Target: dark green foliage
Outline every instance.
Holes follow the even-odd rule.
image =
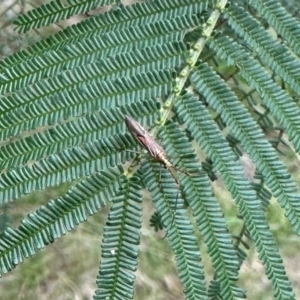
[[[238,274],[239,269],[237,256],[225,223],[219,204],[214,196],[207,177],[204,172],[199,172],[201,167],[194,154],[191,145],[174,124],[169,124],[163,129],[162,136],[168,153],[173,153],[180,158],[180,167],[192,174],[190,177],[179,173],[180,181],[183,187],[183,193],[184,197],[188,202],[196,219],[197,225],[207,246],[209,254],[212,258],[215,271],[215,278],[222,287],[219,292],[221,297],[225,299],[235,299],[244,298],[243,292],[235,284]],[[181,111],[182,107],[178,107],[178,114],[183,117]]]
[[[252,50],[258,52],[259,58],[282,78],[299,94],[300,92],[300,84],[297,78],[297,74],[299,74],[300,68],[300,62],[293,55],[286,46],[277,41],[275,41],[269,33],[265,32],[263,27],[259,23],[258,21],[253,18],[244,10],[232,3],[228,8],[227,12],[230,26],[234,29],[237,34],[242,36],[245,41]],[[244,56],[243,61],[248,60]]]
[[[4,140],[10,136],[20,134],[24,131],[33,129],[40,126],[53,125],[73,117],[78,117],[96,110],[119,106],[131,103],[137,99],[142,100],[151,99],[160,95],[170,92],[172,88],[172,74],[168,69],[160,72],[152,72],[127,78],[121,78],[111,81],[96,82],[88,85],[83,85],[78,88],[75,88],[69,92],[67,91],[46,97],[40,97],[36,98],[36,91],[29,88],[30,96],[23,93],[23,97],[19,94],[17,98],[8,97],[3,99],[5,108],[6,103],[10,105],[14,103],[16,109],[7,109],[2,115],[2,121],[0,134]],[[28,103],[19,108],[22,102],[30,102]],[[31,96],[35,96],[32,102]]]
[[[133,273],[137,269],[138,249],[140,238],[141,216],[141,205],[142,199],[140,191],[141,187],[138,178],[134,177],[129,180],[123,179],[125,182],[122,183],[119,191],[113,200],[113,204],[104,231],[104,235],[102,243],[102,257],[100,269],[97,279],[97,290],[94,299],[133,299],[133,285],[135,277]]]
[[[133,138],[128,134],[119,134],[93,142],[88,142],[84,144],[67,149],[62,150],[59,154],[52,154],[44,159],[37,161],[30,166],[19,167],[18,170],[12,169],[2,174],[0,178],[0,198],[5,201],[12,200],[19,197],[23,194],[27,194],[35,190],[40,190],[44,189],[48,186],[56,186],[63,182],[69,182],[90,175],[95,172],[109,168],[117,165],[123,163],[133,157],[133,153],[125,150],[134,146]]]
[[[70,148],[74,145],[78,145],[83,143],[92,142],[103,137],[126,131],[124,121],[124,114],[128,114],[137,118],[139,116],[147,117],[150,124],[155,120],[151,114],[156,113],[158,106],[156,101],[147,101],[134,103],[120,107],[112,107],[108,109],[104,109],[96,113],[86,115],[81,118],[63,124],[59,124],[43,132],[39,132],[35,134],[11,144],[7,144],[1,148],[1,160],[0,164],[1,168],[17,166],[37,157],[43,157],[47,155],[58,153],[64,149]]]
[[[5,60],[0,62],[0,66],[11,66],[15,64],[19,61],[27,60],[29,56],[34,56],[50,50],[58,50],[69,44],[73,44],[81,40],[83,40],[98,36],[104,33],[121,29],[139,27],[145,24],[156,22],[162,20],[166,20],[181,16],[194,14],[202,12],[207,9],[207,1],[192,0],[182,0],[164,1],[152,0],[147,2],[147,6],[141,3],[137,3],[131,6],[121,6],[117,9],[112,11],[108,14],[102,14],[89,18],[78,25],[71,26],[49,38],[39,42],[26,49],[26,51],[22,51],[13,55]]]
[[[82,14],[87,12],[97,7],[115,3],[115,0],[92,0],[87,1],[69,0],[67,1],[69,5],[65,6],[61,0],[54,0],[49,3],[35,9],[31,11],[24,15],[20,15],[18,19],[15,21],[16,29],[20,32],[25,32],[33,28],[38,28],[42,26],[48,25],[68,18],[76,14]]]
[[[227,143],[214,124],[204,108],[196,97],[186,94],[180,101],[179,113],[186,122],[196,140],[214,161],[215,167],[220,173],[223,179],[234,198],[246,223],[247,228],[249,228],[251,236],[261,254],[261,260],[267,266],[266,271],[267,275],[273,282],[276,294],[280,293],[280,297],[294,297],[289,281],[285,274],[284,268],[275,242],[267,224],[261,204],[246,178],[244,176],[242,168],[237,162],[235,155]]]
[[[193,233],[193,228],[187,216],[187,213],[180,193],[178,193],[176,186],[172,177],[168,172],[168,171],[162,168],[156,163],[150,163],[147,160],[143,166],[143,170],[146,178],[147,186],[152,196],[152,198],[157,209],[161,216],[162,221],[167,232],[167,237],[173,250],[179,271],[179,276],[185,288],[185,294],[188,299],[208,299],[205,286],[204,273],[196,238]]]
[[[287,210],[287,215],[294,227],[295,233],[300,234],[300,215],[299,206],[300,196],[296,191],[296,185],[291,179],[286,169],[267,140],[263,139],[263,134],[250,115],[242,105],[238,103],[239,101],[234,94],[210,68],[205,64],[201,64],[196,72],[192,75],[192,79],[199,90],[206,96],[209,103],[214,109],[220,113],[223,119],[232,131],[236,138],[240,140],[241,144],[248,153],[257,167],[264,176],[264,179],[273,193],[277,198],[282,207]],[[235,47],[235,45],[231,40],[227,40],[226,45]],[[255,68],[255,64],[251,62],[249,68]],[[222,44],[218,42],[219,49],[223,49]],[[225,40],[225,38],[219,38],[215,41]],[[265,79],[261,82],[267,82]],[[237,111],[237,104],[239,106]]]
[[[1,254],[0,258],[1,274],[8,272],[18,264],[23,262],[24,258],[28,258],[47,245],[68,232],[87,219],[89,215],[93,214],[106,205],[106,199],[110,199],[116,192],[119,177],[122,170],[113,169],[103,172],[97,172],[90,176],[73,187],[63,196],[49,202],[46,206],[42,206],[35,212],[29,214],[27,218],[23,219],[21,226],[16,230],[7,227],[1,237],[0,244]]]
[[[163,230],[163,226],[161,218],[158,212],[155,212],[151,217],[150,222],[150,226],[154,227],[154,229],[156,232],[160,230]]]
[[[288,13],[285,8],[281,6],[280,2],[276,0],[270,0],[266,1],[258,0],[250,0],[249,4],[256,8],[262,16],[266,19],[269,24],[275,28],[278,34],[282,35],[293,49],[293,50],[299,57],[300,53],[299,41],[300,37],[300,25],[296,18]],[[298,7],[292,4],[292,0],[288,3],[293,5],[294,9]]]
[[[300,117],[297,112],[298,106],[293,101],[290,95],[275,82],[264,68],[254,59],[253,59],[251,54],[247,52],[239,45],[232,40],[225,36],[223,37],[218,37],[209,45],[218,52],[218,54],[230,64],[237,63],[241,69],[240,73],[250,86],[258,91],[264,91],[263,97],[264,103],[278,120],[286,129],[298,152],[300,148]]]
[[[300,63],[299,20],[292,16],[275,0],[262,1],[256,0],[235,2],[194,0],[153,0],[124,7],[119,1],[92,0],[63,2],[55,0],[15,19],[16,29],[21,32],[58,22],[77,14],[84,14],[101,5],[113,5],[113,10],[96,16],[85,15],[85,20],[8,57],[0,62],[0,202],[3,206],[24,195],[66,182],[71,186],[64,195],[51,200],[23,219],[18,229],[6,227],[0,238],[0,274],[6,273],[47,245],[67,233],[112,202],[102,241],[102,254],[94,299],[134,299],[135,272],[138,266],[142,212],[142,189],[147,188],[157,209],[150,221],[156,232],[163,229],[174,254],[185,299],[245,299],[247,293],[238,285],[239,273],[250,249],[255,247],[276,299],[296,299],[266,215],[273,196],[285,211],[287,219],[296,235],[300,234],[300,193],[280,155],[291,148],[294,154],[300,151],[300,114],[298,100],[300,96]],[[127,130],[124,120],[126,114],[138,121],[166,151],[149,156],[136,154],[141,148]],[[222,182],[239,211],[233,218],[243,224],[239,233],[231,231],[223,203],[212,187]],[[212,270],[207,271],[201,263],[207,251]],[[242,163],[246,152],[251,167]],[[267,27],[273,27],[277,34],[271,34]],[[5,224],[9,221],[5,205]]]

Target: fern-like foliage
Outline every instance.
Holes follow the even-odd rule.
[[[171,19],[175,17],[200,13],[207,8],[207,2],[203,1],[193,0],[155,1],[147,1],[147,5],[137,3],[131,6],[119,6],[117,10],[112,11],[108,14],[101,14],[92,18],[89,18],[79,24],[81,26],[71,26],[44,40],[43,40],[20,52],[16,53],[9,57],[4,61],[0,62],[0,66],[7,67],[12,66],[17,63],[51,50],[58,50],[67,45],[72,45],[78,41],[92,38],[100,35],[104,33],[127,28],[144,26],[144,24],[151,23],[162,20]]]
[[[20,227],[16,230],[8,227],[3,233],[1,237],[1,273],[5,273],[11,270],[18,264],[23,262],[24,258],[28,258],[47,245],[68,232],[87,219],[89,215],[96,213],[102,207],[106,205],[106,199],[110,199],[117,192],[118,182],[122,169],[111,169],[104,172],[96,172],[70,189],[70,191],[60,198],[50,201],[46,206],[42,206],[36,211],[29,214],[27,218],[23,219]]]
[[[232,103],[239,103],[233,92],[225,85],[222,85],[222,82],[206,64],[201,64],[199,71],[194,73],[192,77],[197,89],[201,90],[203,94],[207,97],[209,104],[219,112],[233,133],[250,155],[260,171],[263,172],[264,177],[269,187],[280,202],[283,208],[287,209],[287,214],[290,219],[291,223],[295,225],[294,230],[299,235],[299,204],[300,197],[296,192],[296,185],[289,179],[289,185],[284,184],[289,176],[287,171],[278,158],[274,150],[263,137],[262,133],[244,107],[240,106],[238,111]],[[214,102],[218,98],[218,103]],[[268,168],[271,171],[267,172]]]
[[[239,267],[238,266],[238,258],[229,234],[226,223],[223,217],[219,204],[214,196],[208,180],[207,175],[203,172],[199,172],[201,167],[194,154],[191,145],[188,141],[174,124],[169,124],[163,129],[162,136],[167,151],[173,156],[180,158],[180,167],[189,172],[193,176],[186,176],[179,174],[181,184],[183,185],[183,193],[184,197],[188,202],[196,219],[198,228],[207,246],[209,255],[212,257],[213,264],[216,271],[215,276],[215,280],[219,282],[220,286],[220,296],[226,299],[234,299],[243,298],[243,291],[235,286],[235,282],[237,279]]]
[[[276,294],[281,293],[280,297],[293,297],[287,277],[283,276],[284,272],[284,267],[280,261],[280,257],[273,238],[268,227],[261,204],[252,188],[243,175],[243,171],[240,165],[236,161],[235,155],[227,144],[224,138],[218,131],[212,122],[204,108],[200,103],[197,98],[186,94],[179,106],[179,114],[187,123],[194,137],[216,164],[216,168],[220,173],[223,179],[238,205],[247,227],[250,230],[251,236],[260,252],[262,261],[267,267],[266,271],[268,276],[273,282]]]
[[[115,3],[115,1],[103,0],[85,1],[71,0],[67,0],[68,4],[66,7],[61,0],[56,0],[41,6],[31,11],[24,15],[20,15],[15,21],[16,29],[20,32],[25,32],[33,28],[36,28],[58,22],[58,21],[66,19],[76,14],[83,14],[98,7]]]
[[[250,0],[249,3],[251,5],[255,8],[262,14],[269,24],[275,28],[277,32],[285,38],[288,43],[292,47],[294,52],[299,56],[300,54],[299,42],[300,36],[300,31],[299,22],[281,6],[280,2],[274,0],[270,1]]]
[[[113,202],[114,204],[108,217],[108,221],[104,230],[104,237],[102,243],[102,258],[101,265],[97,281],[98,288],[93,299],[113,299],[117,298],[126,299],[132,299],[133,293],[134,275],[131,273],[137,269],[138,247],[140,238],[141,216],[141,207],[142,197],[139,191],[141,188],[138,178],[133,177],[129,180],[120,185],[120,190],[114,198]]]
[[[151,118],[157,111],[158,104],[155,100],[151,101],[138,102],[127,105],[120,108],[116,107],[112,107],[109,109],[105,109],[93,114],[88,114],[81,118],[51,128],[43,132],[39,132],[24,139],[19,140],[15,143],[6,145],[2,147],[1,158],[2,168],[10,168],[16,166],[25,164],[29,160],[39,157],[43,157],[51,154],[55,154],[60,152],[67,148],[73,147],[74,145],[78,145],[84,142],[92,142],[100,138],[110,135],[116,134],[125,130],[124,117],[124,113],[137,117],[144,117]]]
[[[264,31],[262,26],[246,12],[239,7],[233,4],[227,9],[228,17],[228,22],[237,34],[241,35],[250,48],[258,52],[260,59],[265,63],[285,81],[299,94],[300,90],[300,84],[296,74],[299,74],[300,66],[299,60],[294,57],[287,47],[272,39],[271,35]]]
[[[119,1],[92,0],[63,2],[54,0],[15,19],[16,30],[22,33],[55,23],[78,14],[85,14],[84,20],[3,59],[0,63],[0,204],[5,206],[24,195],[65,183],[70,185],[66,193],[37,208],[21,221],[19,228],[7,226],[0,237],[0,275],[15,269],[17,265],[69,232],[111,203],[101,246],[102,252],[94,299],[142,299],[141,294],[135,295],[136,272],[139,260],[142,208],[149,205],[142,203],[142,190],[147,188],[156,209],[150,221],[156,230],[163,229],[174,255],[185,299],[236,299],[255,298],[253,289],[244,290],[238,281],[251,247],[256,249],[275,299],[296,299],[295,292],[284,266],[267,213],[275,199],[285,211],[285,217],[296,236],[300,234],[300,191],[282,155],[289,151],[297,158],[300,147],[299,75],[300,63],[299,20],[277,1],[242,0],[231,3],[225,0],[151,0],[126,6]],[[233,206],[213,189],[222,183],[239,211],[233,218],[240,230],[229,227],[227,206]],[[151,133],[153,140],[140,129],[137,136],[131,134],[124,121],[126,115],[131,116]],[[90,15],[89,11],[108,4],[112,10],[98,15]],[[137,140],[148,149],[148,155],[140,155],[141,148]],[[248,167],[242,162],[245,155],[249,161]],[[210,262],[204,261],[206,251]]]
[[[172,249],[175,254],[180,278],[185,288],[185,293],[188,299],[196,299],[198,298],[207,299],[207,293],[205,289],[204,273],[200,254],[195,236],[193,234],[193,228],[191,223],[186,214],[187,214],[184,203],[173,179],[166,169],[161,169],[158,164],[146,162],[143,167],[148,188],[151,193],[152,197],[157,209],[161,216],[164,225],[167,231],[167,235]],[[174,210],[176,210],[174,217],[173,216]]]

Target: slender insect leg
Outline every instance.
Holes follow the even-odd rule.
[[[174,175],[170,168],[167,168],[168,170],[171,174],[177,185],[179,185],[179,181]],[[174,166],[173,168],[175,169]]]
[[[159,183],[161,180],[161,163],[159,166]]]
[[[178,198],[178,194],[180,186],[180,183],[178,179],[174,176],[173,172],[169,169],[168,169],[175,181],[177,185],[177,191],[175,205],[175,212],[176,210],[177,202]]]
[[[192,174],[175,166],[172,167],[175,169],[175,170],[180,172],[189,176],[193,175]]]
[[[131,150],[126,150],[126,152],[130,152],[135,153],[137,154],[132,161],[129,167],[133,167],[137,165],[138,165],[140,164],[135,162],[139,159],[139,157],[141,154],[141,152],[139,152]]]
[[[179,186],[177,186],[177,190],[175,204],[175,210],[173,212],[172,219],[171,223],[169,227],[170,228],[173,226],[175,218],[176,208],[178,199],[179,191]],[[162,238],[165,239],[167,237],[168,233],[168,229],[166,229],[166,233],[164,237]]]
[[[175,204],[175,212],[173,212],[172,222],[171,223],[170,227],[172,226],[174,221],[176,209],[178,197],[178,187],[179,183],[178,179],[177,179],[169,168],[168,169],[168,170],[171,174],[175,181],[177,185],[177,190]],[[161,165],[160,163],[159,174],[159,182],[161,179]],[[164,239],[166,237],[165,235]]]
[[[179,168],[178,169],[178,165],[180,161],[180,158],[176,164],[172,166],[174,170],[178,171],[187,175],[191,176],[192,174],[186,171]]]
[[[175,209],[174,209],[171,223],[169,227],[170,229],[173,226],[175,218],[176,211],[178,199],[180,187],[180,183],[179,181],[174,175],[170,169],[169,167],[168,170],[171,174],[176,183],[177,187],[177,190],[175,202]],[[165,239],[168,233],[168,229],[166,233],[166,235],[162,238]]]

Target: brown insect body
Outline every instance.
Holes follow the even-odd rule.
[[[165,165],[166,168],[168,169],[172,167],[173,167],[172,163],[167,159],[165,151],[163,152],[158,152],[156,156],[156,160],[160,162]]]
[[[148,152],[154,159],[163,165],[169,170],[177,184],[179,184],[178,180],[174,175],[171,170],[171,168],[175,168],[174,169],[182,172],[189,175],[188,173],[175,167],[172,163],[168,160],[166,152],[154,139],[142,126],[141,124],[140,124],[135,120],[133,118],[126,115],[125,118],[125,122],[130,132],[133,136]]]
[[[154,139],[142,126],[142,125],[132,118],[126,115],[125,118],[125,122],[130,132],[133,136],[148,152],[155,160],[161,163],[167,167],[168,168],[172,167],[172,163],[167,159],[167,155],[165,151]]]
[[[165,168],[169,170],[177,185],[177,189],[179,190],[180,184],[179,180],[176,178],[171,169],[172,168],[181,172],[187,175],[191,175],[189,173],[176,167],[168,160],[166,152],[154,139],[137,121],[130,117],[126,115],[125,118],[125,123],[133,137],[147,150],[151,157],[152,157],[158,162],[162,164]],[[177,193],[175,206],[176,208],[177,203],[178,191]]]

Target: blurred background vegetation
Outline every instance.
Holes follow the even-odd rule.
[[[95,279],[98,273],[101,250],[102,235],[109,207],[89,218],[88,222],[82,224],[75,230],[26,261],[14,271],[3,276],[0,281],[1,299],[62,300],[72,299],[76,300],[91,299],[96,288]],[[144,195],[143,223],[140,250],[139,266],[136,275],[136,290],[135,299],[141,299],[148,300],[153,299],[160,300],[183,299],[182,287],[178,277],[173,255],[163,232],[156,233],[149,225],[150,216],[156,211],[146,191]],[[45,27],[38,31],[32,31],[20,37],[13,29],[12,21],[18,14],[46,3],[41,0],[23,1],[3,0],[0,6],[0,55],[1,59],[58,31],[85,18],[85,16],[80,16],[61,22],[59,26]],[[296,295],[300,300],[300,284],[299,280],[300,258],[299,238],[292,231],[283,211],[273,198],[267,210],[268,221],[275,237],[286,267],[287,274],[292,282]],[[253,244],[248,240],[249,250],[245,249],[248,256],[241,269],[239,286],[244,287],[247,291],[248,299],[273,299],[268,280],[264,273],[263,266],[258,259]],[[53,188],[23,197],[18,201],[12,202],[2,208],[0,219],[0,227],[1,233],[7,224],[13,227],[18,227],[22,218],[35,209],[68,189],[68,185],[64,184],[57,188]],[[217,180],[213,183],[215,192],[222,206],[231,233],[238,235],[243,226],[243,221],[237,218],[238,210],[234,205],[230,195],[221,181]],[[300,187],[299,168],[300,162],[288,149],[282,147],[280,156],[288,166],[290,172]],[[211,277],[206,279],[211,281],[213,274],[210,259],[207,254],[202,252],[203,260],[206,272]],[[282,1],[284,6],[296,17],[300,18],[299,10],[293,5],[294,1]],[[227,79],[232,69],[219,67],[221,72]],[[121,1],[126,4],[133,1]],[[206,249],[203,243],[200,249]]]

